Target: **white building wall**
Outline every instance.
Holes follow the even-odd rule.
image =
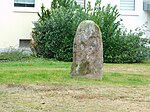
[[[146,33],[148,38],[150,39],[150,11],[145,12],[148,14],[147,18],[148,24],[148,28]]]
[[[30,39],[33,26],[33,22],[38,20],[37,12],[40,11],[40,8],[43,2],[46,7],[50,7],[50,4],[52,0],[36,0],[36,6],[34,9],[30,8],[14,8],[14,0],[1,0],[0,3],[0,48],[7,48],[11,46],[16,48],[19,47],[19,39]],[[143,11],[143,0],[135,0],[136,2],[136,11],[131,13],[132,12],[128,12],[124,13],[120,12],[121,14],[120,18],[124,19],[123,20],[123,23],[128,30],[132,29],[133,30],[138,27],[142,26],[146,21],[150,22],[150,12],[147,12]],[[120,4],[120,0],[102,0],[102,5],[107,5],[109,2],[113,7],[113,5],[117,5],[119,10]],[[87,1],[91,1],[92,6],[94,6],[96,0],[89,0]],[[149,27],[150,29],[150,25],[149,23]]]
[[[31,39],[31,34],[33,26],[33,22],[38,20],[37,12],[40,11],[40,6],[41,8],[42,3],[44,3],[46,7],[50,7],[51,0],[36,0],[35,8],[29,8],[25,7],[23,8],[19,7],[15,8],[14,5],[14,0],[1,0],[0,3],[0,48],[7,48],[11,46],[14,47],[18,48],[19,46],[19,39]]]
[[[135,0],[137,1],[136,4],[136,11],[132,13],[128,12],[125,14],[121,14],[120,18],[124,19],[123,20],[123,23],[128,30],[131,30],[129,29],[133,30],[137,28],[138,27],[144,26],[142,25],[145,24],[147,21],[148,23],[148,13],[147,12],[143,10],[143,0]]]

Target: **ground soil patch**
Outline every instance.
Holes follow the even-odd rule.
[[[1,112],[149,112],[150,106],[150,86],[102,86],[95,85],[87,86],[81,85],[83,86],[70,86],[57,84],[45,85],[34,84],[30,85],[8,84],[6,85],[0,85],[0,108]]]

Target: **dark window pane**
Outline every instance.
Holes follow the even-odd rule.
[[[19,47],[22,48],[30,48],[30,45],[31,39],[20,39],[19,42]]]
[[[35,0],[14,0],[14,6],[17,7],[35,7]]]

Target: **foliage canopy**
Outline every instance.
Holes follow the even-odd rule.
[[[77,27],[83,20],[92,20],[96,23],[97,23],[100,28],[102,32],[104,55],[104,61],[107,62],[119,63],[128,62],[126,63],[140,62],[148,57],[150,53],[149,48],[145,45],[147,45],[149,40],[140,38],[142,35],[141,29],[137,32],[133,32],[127,33],[126,29],[121,27],[121,20],[118,20],[119,15],[120,15],[117,9],[117,6],[112,7],[109,3],[107,6],[101,6],[101,1],[99,0],[96,1],[94,9],[92,11],[90,2],[88,2],[87,7],[86,9],[81,8],[74,0],[53,0],[50,9],[46,9],[43,5],[41,8],[41,13],[38,13],[39,17],[38,21],[34,23],[35,28],[33,30],[32,36],[34,40],[34,44],[32,44],[32,48],[36,49],[37,55],[48,58],[54,58],[58,60],[68,61],[72,61],[73,42]]]

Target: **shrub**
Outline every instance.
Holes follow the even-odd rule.
[[[41,9],[41,14],[37,14],[40,16],[39,20],[36,24],[35,22],[35,27],[33,33],[33,38],[37,44],[37,54],[48,58],[55,58],[59,60],[69,61],[72,60],[72,56],[73,38],[74,38],[77,27],[81,21],[88,19],[90,19],[96,22],[100,27],[102,31],[104,47],[104,59],[106,59],[109,53],[109,48],[111,47],[112,48],[110,43],[113,43],[113,38],[120,35],[120,29],[117,27],[121,24],[120,23],[119,21],[115,22],[117,17],[120,15],[117,11],[116,7],[111,7],[110,4],[108,6],[100,8],[100,3],[101,2],[97,1],[93,12],[91,10],[91,6],[89,2],[87,9],[84,12],[81,7],[77,6],[74,0],[62,0],[64,1],[58,0],[53,0],[52,5],[50,10],[46,10],[43,5]]]
[[[140,62],[144,59],[145,59],[150,55],[149,50],[149,48],[145,46],[148,44],[148,40],[140,38],[141,37],[143,33],[140,31],[127,33],[125,29],[126,28],[121,28],[121,20],[118,20],[119,14],[119,13],[116,6],[112,7],[109,3],[107,6],[101,6],[101,1],[99,0],[95,3],[95,7],[92,11],[91,9],[90,1],[87,6],[89,6],[84,10],[73,1],[75,0],[53,0],[52,3],[51,9],[47,9],[46,10],[44,6],[41,7],[41,15],[39,12],[39,19],[35,24],[34,22],[35,27],[33,30],[32,36],[35,42],[34,47],[37,53],[37,55],[48,58],[54,58],[58,60],[68,61],[72,61],[73,41],[76,30],[80,22],[84,20],[89,19],[95,21],[99,26],[102,32],[104,57],[104,62],[122,63],[124,62],[131,63],[136,62]]]
[[[73,42],[74,36],[76,32],[77,27],[82,20],[84,20],[85,17],[87,17],[86,15],[78,5],[77,7],[77,4],[73,2],[71,2],[72,4],[66,6],[70,6],[69,8],[64,6],[60,7],[61,8],[56,8],[53,6],[51,10],[45,9],[43,6],[42,9],[41,15],[39,14],[40,19],[39,20],[38,22],[34,23],[35,27],[32,34],[33,34],[32,36],[37,45],[36,45],[35,49],[36,49],[38,55],[48,58],[56,58],[57,60],[70,61],[72,60]]]
[[[120,15],[118,11],[117,6],[112,7],[109,3],[107,6],[101,6],[101,1],[97,0],[97,3],[96,1],[95,6],[92,12],[90,11],[87,13],[91,12],[90,15],[90,19],[94,21],[98,24],[100,28],[102,33],[103,44],[104,54],[103,52],[104,56],[104,62],[115,62],[114,60],[115,56],[114,58],[115,53],[117,55],[116,51],[118,51],[119,50],[115,48],[120,45],[119,40],[120,42],[121,37],[120,39],[121,32],[122,32],[120,27],[121,23],[119,22],[122,22],[116,19],[120,16],[118,15]],[[88,9],[90,9],[91,5],[90,6],[90,1],[88,4]]]
[[[143,33],[142,31],[135,32],[131,31],[128,33],[124,32],[120,37],[121,38],[117,40],[119,45],[120,46],[116,47],[117,53],[116,51],[115,55],[113,59],[113,62],[118,62],[135,63],[142,62],[144,60],[148,59],[150,54],[150,49],[147,45],[149,44],[149,40],[146,38],[142,38],[140,37],[144,34]]]

